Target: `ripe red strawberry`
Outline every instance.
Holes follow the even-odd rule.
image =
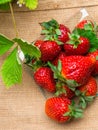
[[[98,50],[95,51],[90,53],[87,55],[93,58],[95,58],[96,62],[95,64],[94,71],[93,70],[92,75],[98,75]]]
[[[56,66],[58,65],[58,60],[62,60],[65,56],[66,58],[66,53],[64,52],[60,52],[60,54],[54,59],[52,63]]]
[[[45,107],[45,111],[48,117],[50,117],[52,119],[61,123],[69,121],[72,117],[78,118],[82,116],[82,110],[80,109],[75,108],[71,102],[68,98],[54,97],[49,99],[46,101]]]
[[[95,79],[96,78],[90,77],[87,83],[88,84],[86,84],[82,86],[78,87],[78,91],[76,91],[76,95],[79,96],[80,96],[80,105],[83,107],[81,108],[85,108],[87,105],[87,103],[92,101],[96,95],[97,93],[97,83]]]
[[[42,40],[38,40],[34,43],[35,47],[36,45],[39,49],[40,47],[44,41]]]
[[[41,54],[41,60],[44,61],[50,61],[57,57],[61,50],[61,47],[54,41],[44,41],[40,48]]]
[[[62,24],[60,24],[55,20],[54,19],[50,20],[51,21],[41,23],[42,28],[43,30],[42,29],[42,34],[44,34],[45,35],[47,40],[54,40],[58,42],[59,44],[60,42],[64,43],[69,40],[69,35],[67,34],[71,32],[70,31],[68,27]]]
[[[41,86],[41,87],[46,89],[47,91],[51,92],[55,92],[56,86],[55,88],[56,84],[55,81],[53,77],[53,73],[51,69],[47,67],[41,67],[37,69],[34,74],[34,78],[37,84]]]
[[[73,39],[72,39],[68,41],[68,42],[64,44],[64,50],[66,51],[66,55],[83,55],[87,53],[89,51],[90,47],[90,43],[88,39],[83,37],[78,36],[80,37]],[[70,44],[70,42],[71,42],[71,43]]]
[[[89,20],[83,20],[77,24],[76,27],[77,28],[84,29],[85,25],[90,24],[93,28],[93,23]]]
[[[95,60],[88,57],[80,56],[69,56],[65,58],[63,58],[62,63],[62,68],[61,73],[64,78],[69,80],[73,80],[77,82],[79,84],[77,85],[82,85],[86,83],[88,81],[88,77],[89,78],[92,71],[94,67],[95,61]]]
[[[67,83],[67,84],[71,89],[75,89],[75,87],[86,84],[88,80],[88,78],[89,78],[94,67],[95,61],[93,58],[81,56],[66,56],[68,57],[64,57],[61,61],[61,63],[59,63],[57,68],[50,63],[48,63],[51,68],[54,72],[55,74],[55,78],[56,78],[63,82]]]

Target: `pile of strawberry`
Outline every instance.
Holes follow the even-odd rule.
[[[32,68],[35,82],[41,87],[54,94],[55,95],[51,98],[47,99],[45,106],[45,111],[47,115],[48,116],[54,120],[58,121],[59,122],[64,122],[68,121],[73,118],[78,118],[82,117],[84,109],[95,99],[97,92],[97,85],[95,77],[96,76],[98,75],[98,46],[97,29],[97,25],[91,21],[87,20],[84,20],[78,23],[75,27],[73,31],[71,32],[68,27],[62,24],[59,24],[56,20],[52,19],[51,21],[41,23],[42,29],[41,36],[42,34],[44,36],[43,40],[41,39],[36,40],[33,44],[35,46],[39,49],[41,53],[41,56],[38,60],[37,58],[26,55],[26,60],[27,58],[26,64],[30,65]],[[77,101],[73,99],[75,99],[76,96]]]

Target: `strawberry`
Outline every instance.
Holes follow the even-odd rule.
[[[75,90],[76,87],[86,84],[87,80],[88,82],[88,78],[89,78],[94,67],[95,61],[93,58],[81,56],[66,56],[68,57],[64,57],[61,61],[62,62],[59,62],[57,67],[53,65],[49,62],[48,63],[48,64],[54,72],[55,76],[55,78],[56,78],[65,83],[72,89]]]
[[[70,40],[64,44],[64,49],[66,53],[66,55],[84,55],[85,54],[89,51],[90,47],[90,43],[88,39],[80,36],[78,35],[72,34],[72,36],[70,36]]]
[[[90,53],[87,55],[93,58],[95,58],[96,62],[95,64],[94,71],[93,70],[92,75],[98,75],[98,50],[95,51]]]
[[[60,54],[54,59],[52,63],[56,66],[58,65],[58,61],[64,59],[62,58],[66,57],[66,53],[64,52],[60,52]]]
[[[97,83],[95,79],[96,78],[90,77],[87,83],[87,84],[84,85],[77,88],[76,93],[77,96],[80,96],[80,104],[82,108],[85,108],[87,105],[87,103],[92,101],[96,95],[97,93]]]
[[[67,98],[55,97],[51,97],[53,98],[49,98],[46,102],[45,107],[45,111],[48,117],[50,117],[52,119],[61,123],[69,121],[72,117],[78,118],[82,116],[82,112],[83,112],[82,110],[75,107],[73,103],[72,105],[72,102]]]
[[[43,88],[50,92],[55,92],[56,87],[55,89],[56,84],[54,78],[53,77],[53,73],[51,69],[47,67],[41,67],[37,69],[34,74],[34,78],[37,84],[41,86]]]
[[[50,61],[57,57],[61,50],[61,47],[54,41],[44,41],[40,48],[41,54],[41,60],[44,61]]]
[[[93,28],[94,25],[93,24],[90,20],[83,20],[77,24],[76,27],[76,28],[83,29],[86,27],[84,26],[88,26],[88,25]]]
[[[34,45],[39,48],[40,48],[40,47],[44,41],[42,40],[39,40],[35,41]]]
[[[68,33],[69,35],[70,31],[68,27],[62,24],[60,24],[55,20],[54,19],[50,20],[51,21],[41,23],[42,28],[43,30],[42,29],[42,34],[43,34],[47,37],[44,39],[50,40],[54,40],[58,42],[58,44],[64,43],[69,40],[69,38]]]
[[[81,85],[85,84],[88,80],[88,78],[89,78],[94,66],[95,62],[95,60],[88,57],[78,56],[68,56],[70,57],[63,58],[62,63],[62,68],[61,73],[63,77],[71,80],[75,80],[79,85]]]

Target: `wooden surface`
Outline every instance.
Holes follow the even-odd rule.
[[[24,66],[23,73],[23,81],[21,85],[17,85],[10,89],[9,90],[5,89],[4,85],[0,77],[0,130],[53,130],[98,130],[98,98],[96,98],[96,99],[92,105],[88,107],[84,113],[84,117],[82,119],[78,120],[65,124],[59,124],[51,120],[45,115],[44,110],[44,106],[46,98],[50,96],[49,94],[45,92],[43,93],[40,89],[36,84],[33,79],[31,70]],[[41,29],[39,25],[40,22],[49,20],[53,18],[59,21],[59,23],[63,23],[72,28],[74,25],[79,19],[80,15],[77,15],[80,9],[84,7],[86,8],[92,18],[98,23],[98,1],[96,0],[77,0],[72,1],[66,0],[39,0],[39,5],[36,11],[29,11],[28,9],[22,8],[17,8],[17,6],[15,6],[15,17],[20,37],[26,39],[24,40],[32,41],[38,38],[40,34]],[[0,33],[2,33],[11,38],[14,38],[15,36],[10,12],[4,12],[0,11]],[[2,64],[5,57],[0,57],[0,65]]]

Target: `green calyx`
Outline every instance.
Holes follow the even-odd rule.
[[[28,62],[25,62],[25,64],[31,68],[32,68],[33,72],[34,72],[39,68],[43,66],[46,66],[46,63],[44,63],[39,59],[32,58],[32,59],[29,58],[28,58]],[[30,59],[30,63],[29,60],[29,59]]]
[[[66,96],[66,91],[63,87],[65,84],[59,81],[56,83],[56,91],[55,96],[60,96],[58,95],[65,94]]]
[[[47,40],[56,41],[59,45],[64,44],[58,40],[58,36],[62,35],[61,34],[61,31],[60,31],[58,22],[55,20],[53,19],[47,22],[44,22],[40,24],[42,26],[42,30],[41,34],[44,35],[45,35],[44,41],[45,40]]]
[[[81,40],[79,39],[80,37],[80,35],[76,33],[71,33],[73,34],[69,34],[69,36],[70,40],[66,43],[73,45],[74,48],[77,48],[80,43],[81,45]]]
[[[70,116],[70,120],[72,118],[82,118],[83,114],[83,110],[81,109],[77,106],[76,105],[74,101],[73,100],[71,105],[69,105],[69,111],[63,114],[63,116]]]
[[[76,87],[80,85],[74,80],[70,79],[68,79],[64,78],[61,73],[62,67],[61,61],[59,59],[58,64],[58,66],[57,67],[52,64],[53,63],[48,62],[48,66],[51,68],[54,73],[54,78],[60,81],[65,84],[73,91],[75,91]]]
[[[88,104],[94,100],[95,96],[86,96],[85,92],[86,93],[86,91],[84,92],[79,91],[81,90],[76,90],[75,92],[76,96],[79,96],[79,106],[84,109],[86,108]]]

